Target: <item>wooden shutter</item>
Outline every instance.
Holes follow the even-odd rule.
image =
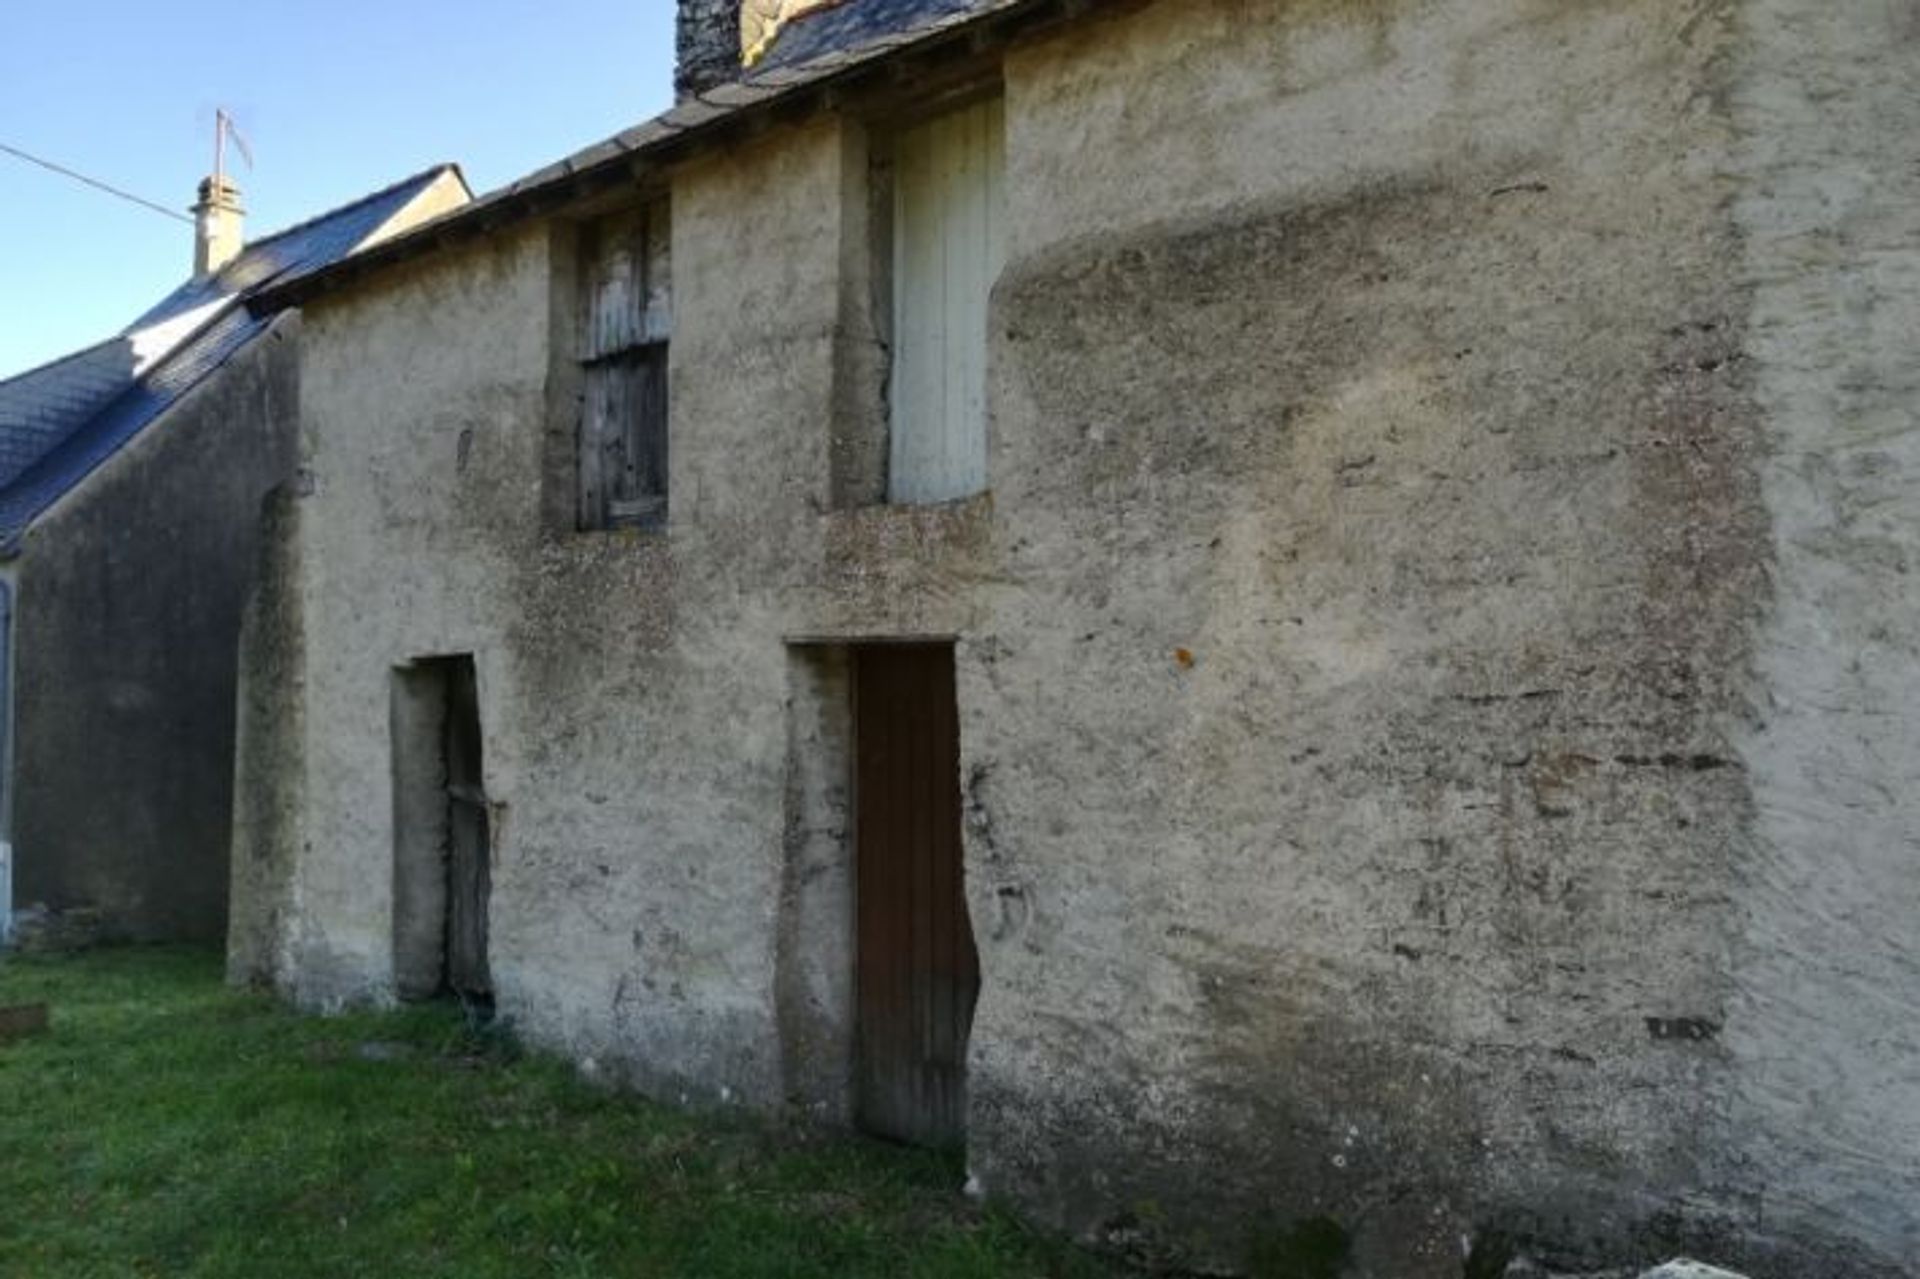
[[[667,504],[667,359],[671,324],[670,225],[666,202],[658,201],[643,210],[606,219],[596,226],[587,241],[583,338],[584,392],[578,447],[579,523],[584,530],[629,525],[656,526],[664,521]]]
[[[1004,209],[1003,106],[998,98],[938,117],[901,134],[895,147],[893,349],[888,498],[895,503],[939,502],[982,492],[987,487],[986,353],[988,294],[1004,259]]]

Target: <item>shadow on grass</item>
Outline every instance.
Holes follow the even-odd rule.
[[[563,1063],[518,1048],[507,1033],[474,1030],[449,1005],[323,1018],[294,1014],[268,997],[225,988],[218,954],[165,947],[0,959],[0,1004],[46,1000],[52,1007],[51,1030],[0,1052],[0,1274],[224,1276],[716,1276],[1090,1276],[1123,1273],[1110,1264],[963,1199],[959,1158],[768,1126],[748,1119],[689,1115],[587,1084]]]

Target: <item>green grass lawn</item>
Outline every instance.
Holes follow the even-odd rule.
[[[65,958],[0,958],[0,1005],[45,1000],[53,1006],[52,1030],[0,1048],[0,1276],[244,1276],[248,1279],[369,1276],[1086,1276],[1118,1273],[1105,1263],[962,1199],[956,1159],[854,1140],[781,1132],[750,1122],[693,1117],[582,1083],[565,1064],[517,1051],[500,1037],[471,1038],[454,1011],[438,1007],[328,1018],[300,1016],[263,997],[226,990],[214,954],[140,947]]]

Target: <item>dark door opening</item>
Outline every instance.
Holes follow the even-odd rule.
[[[448,823],[446,966],[448,988],[463,998],[491,1002],[492,988],[488,959],[488,902],[490,891],[490,838],[488,808],[483,786],[484,775],[475,672],[471,657],[452,659],[447,674],[447,708],[445,746]]]
[[[923,1145],[949,1145],[964,1139],[966,1047],[980,984],[978,960],[964,896],[961,820],[959,738],[952,647],[948,644],[867,645],[854,650],[856,933],[856,1112],[862,1127],[878,1135]]]
[[[488,958],[488,921],[491,841],[474,663],[470,655],[425,660],[396,672],[392,711],[395,818],[394,936],[396,988],[403,998],[426,998],[449,993],[482,1010],[491,1007],[492,987]]]

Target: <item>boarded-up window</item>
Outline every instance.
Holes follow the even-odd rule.
[[[668,495],[668,446],[667,355],[671,329],[670,220],[664,198],[635,211],[605,219],[588,228],[583,247],[583,402],[578,441],[579,524],[582,529],[665,526]]]
[[[1003,103],[997,98],[937,117],[899,134],[894,148],[893,338],[888,500],[897,503],[939,502],[983,492],[987,486],[986,352],[988,295],[1004,259]]]

